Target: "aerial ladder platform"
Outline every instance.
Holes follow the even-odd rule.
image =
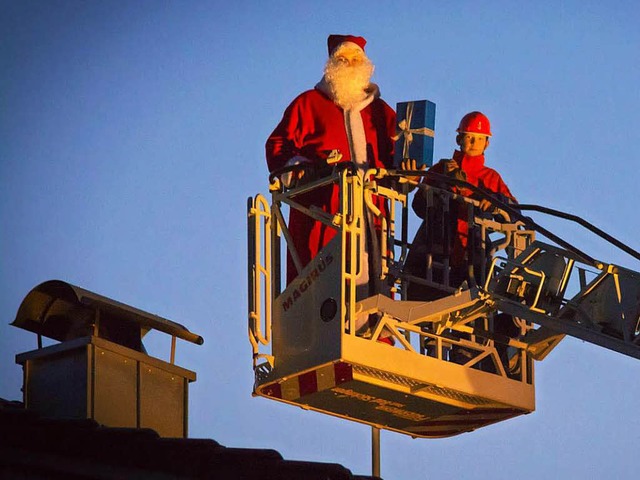
[[[253,351],[254,395],[417,437],[431,438],[450,437],[536,410],[534,361],[542,360],[568,335],[640,359],[640,274],[630,269],[596,260],[525,216],[523,211],[536,210],[575,221],[639,260],[639,253],[579,218],[539,206],[505,204],[468,184],[462,185],[494,203],[494,215],[486,216],[478,209],[479,201],[455,193],[451,190],[409,180],[425,173],[377,169],[360,174],[348,165],[339,164],[327,175],[287,187],[280,180],[281,171],[270,176],[270,202],[262,193],[248,199],[248,332]],[[476,242],[467,280],[461,285],[451,285],[448,249],[441,255],[425,255],[425,276],[414,276],[405,266],[410,248],[410,199],[418,188],[426,198],[427,216],[442,210],[437,217],[447,219],[453,201],[468,214],[469,238]],[[335,230],[336,236],[306,265],[301,265],[287,225],[285,209],[295,209]],[[365,262],[362,251],[369,221],[380,225],[379,248],[368,252],[368,263],[377,262],[375,282],[382,286],[374,295],[362,294],[357,285]],[[337,186],[340,193],[340,211],[332,215],[304,202],[306,193]],[[412,283],[440,290],[440,298],[430,301],[407,297]],[[283,284],[283,256],[289,252],[299,274],[287,285]],[[461,184],[460,180],[441,177],[439,183]],[[385,213],[376,207],[382,198],[387,206]],[[536,234],[550,242],[536,240]]]

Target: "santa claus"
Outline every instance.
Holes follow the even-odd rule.
[[[362,171],[371,168],[392,168],[393,154],[393,137],[395,133],[395,114],[392,108],[380,98],[379,87],[370,81],[375,67],[364,52],[365,38],[349,35],[329,35],[328,40],[329,59],[326,64],[322,80],[311,90],[306,91],[293,100],[284,113],[282,119],[266,142],[266,155],[268,166],[272,172],[289,165],[305,163],[317,171],[326,171],[328,154],[337,150],[341,155],[340,162],[352,162]],[[336,230],[292,208],[288,227],[303,268],[335,235]],[[306,206],[314,205],[329,213],[336,213],[339,208],[339,193],[337,185],[331,185],[297,197],[297,201]],[[289,254],[287,265],[287,281],[290,282],[299,274]]]

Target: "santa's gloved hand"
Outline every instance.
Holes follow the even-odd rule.
[[[305,170],[301,168],[301,169],[294,171],[288,172],[280,176],[283,184],[286,188],[290,188],[293,184],[301,179],[305,175]],[[305,157],[297,155],[298,156],[293,157],[286,162],[285,167],[293,166],[305,163],[313,163]]]

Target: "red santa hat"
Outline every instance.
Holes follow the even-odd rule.
[[[350,35],[341,35],[333,34],[329,36],[327,41],[329,57],[342,43],[350,43],[364,51],[364,48],[366,44],[366,41],[363,37]]]

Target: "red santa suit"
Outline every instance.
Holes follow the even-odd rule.
[[[380,98],[378,87],[372,83],[365,99],[345,111],[332,100],[324,79],[312,90],[307,91],[298,96],[285,111],[282,119],[266,142],[266,156],[269,170],[273,171],[285,166],[293,159],[299,158],[319,167],[325,166],[328,152],[338,149],[342,155],[341,162],[353,162],[361,168],[391,168],[393,159],[393,142],[391,137],[395,134],[395,114],[392,108]],[[333,228],[316,221],[292,208],[288,226],[303,267],[337,234]],[[330,185],[297,197],[297,201],[306,206],[314,205],[329,213],[336,213],[339,209],[339,188],[335,185]],[[289,254],[287,269],[287,281],[291,282],[298,274]]]

